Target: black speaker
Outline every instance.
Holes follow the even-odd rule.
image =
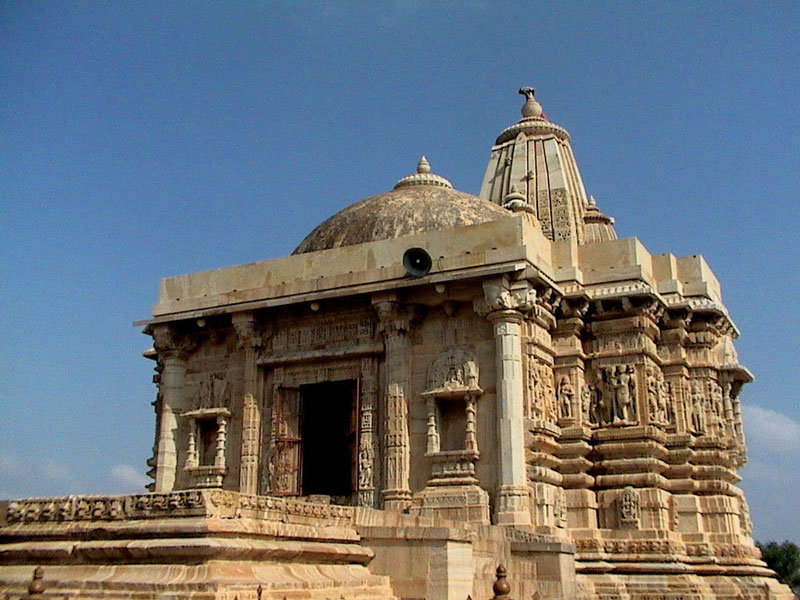
[[[407,249],[403,256],[403,264],[408,274],[414,277],[421,277],[426,275],[432,269],[432,261],[431,257],[426,250],[416,247]]]

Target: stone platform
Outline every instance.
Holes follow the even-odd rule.
[[[403,513],[269,496],[254,496],[214,488],[121,496],[76,496],[0,502],[0,597],[23,598],[37,566],[43,567],[44,598],[104,598],[228,600],[342,600],[403,599],[456,600],[492,598],[495,569],[501,563],[507,566],[512,598],[547,600],[650,600],[657,599],[791,600],[791,594],[759,560],[758,554],[719,536],[716,544],[686,542],[680,534],[645,530],[626,531],[586,530],[573,542],[562,529],[551,533]]]
[[[294,598],[364,600],[393,598],[388,577],[372,575],[366,566],[374,557],[371,550],[360,545],[352,508],[308,503],[265,496],[250,496],[218,490],[191,490],[164,494],[144,494],[129,496],[95,496],[33,499],[3,503],[0,532],[0,589],[12,597],[24,594],[35,566],[43,566],[46,595],[56,597],[153,599],[158,598],[190,598],[200,600],[281,600]]]

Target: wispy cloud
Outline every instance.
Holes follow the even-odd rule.
[[[136,491],[142,491],[150,481],[148,477],[132,466],[123,464],[118,464],[111,467],[111,480],[121,489],[117,490],[121,492]]]
[[[753,446],[753,450],[760,449],[766,449],[784,455],[798,456],[800,452],[800,423],[788,416],[774,410],[753,405],[744,405],[743,410],[743,416],[749,445]]]
[[[57,495],[82,492],[85,486],[75,472],[65,465],[49,460],[44,462],[25,456],[5,452],[0,454],[0,498],[6,498]]]
[[[782,541],[786,539],[800,541],[800,522],[788,516],[800,513],[800,422],[789,416],[772,409],[752,404],[743,406],[743,414],[749,459],[747,466],[742,471],[743,480],[742,485],[748,498],[755,527],[754,536],[761,541]]]

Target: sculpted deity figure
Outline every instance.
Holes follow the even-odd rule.
[[[597,394],[595,386],[587,384],[582,387],[581,394],[581,410],[584,422],[593,425],[599,424],[597,410]]]
[[[603,391],[603,398],[608,405],[607,409],[608,413],[607,422],[614,424],[620,424],[632,422],[636,419],[634,370],[631,365],[619,365],[607,368],[604,372]]]
[[[703,403],[703,395],[699,381],[695,380],[692,383],[692,398],[691,402],[692,410],[691,418],[692,430],[696,433],[705,433],[705,413]]]
[[[530,365],[528,370],[529,414],[530,418],[537,420],[544,420],[544,398],[542,388],[542,383],[538,367],[532,359],[529,364]]]
[[[620,495],[618,501],[618,507],[620,520],[623,526],[631,528],[638,528],[641,511],[639,492],[631,486],[627,486]]]
[[[636,420],[635,391],[634,368],[630,365],[618,367],[618,375],[617,399],[618,415],[623,422],[632,422]]]
[[[651,422],[666,424],[668,419],[665,386],[663,375],[659,369],[654,367],[649,367],[647,371],[647,391],[649,415]]]
[[[553,379],[553,375],[549,367],[545,365],[540,365],[541,372],[540,376],[543,382],[543,390],[545,410],[545,418],[552,423],[556,423],[558,411]]]
[[[372,488],[372,483],[373,458],[371,450],[368,445],[363,445],[359,453],[359,489],[363,490]]]
[[[564,376],[560,380],[558,392],[558,398],[560,406],[562,418],[571,418],[573,415],[573,405],[574,389],[568,377]]]
[[[647,373],[647,393],[649,417],[652,422],[660,422],[659,397],[660,391],[655,373],[652,368],[648,368]]]

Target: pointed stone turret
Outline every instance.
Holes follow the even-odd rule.
[[[596,200],[593,196],[589,196],[584,217],[584,221],[585,243],[600,241],[605,241],[618,239],[614,226],[614,219],[603,214],[597,206]]]
[[[480,192],[481,197],[503,206],[514,186],[523,197],[521,200],[532,207],[540,222],[543,233],[552,241],[574,240],[581,244],[604,239],[616,239],[612,220],[594,208],[588,222],[584,218],[589,208],[589,200],[571,147],[569,133],[563,128],[549,121],[540,104],[535,98],[533,88],[523,87],[518,91],[526,97],[520,121],[500,133],[493,147]],[[602,224],[597,218],[602,217]]]

